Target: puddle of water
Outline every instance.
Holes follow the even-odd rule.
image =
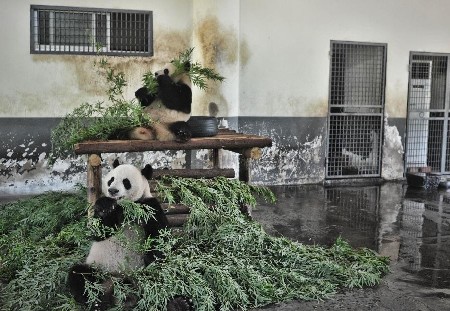
[[[262,224],[269,233],[288,237],[306,244],[314,244],[331,245],[340,235],[355,247],[368,247],[385,256],[389,256],[392,262],[400,262],[402,269],[410,276],[403,281],[436,288],[450,288],[450,192],[443,190],[428,191],[420,189],[412,189],[400,183],[387,183],[380,186],[352,187],[337,187],[327,188],[316,185],[288,186],[275,186],[271,188],[279,199],[275,206],[260,205],[253,213],[254,218]]]

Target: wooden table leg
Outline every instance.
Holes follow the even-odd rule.
[[[90,206],[88,212],[88,217],[92,216],[93,212],[91,208],[96,201],[101,195],[101,159],[100,155],[96,154],[88,154],[87,169],[87,199]]]
[[[247,183],[250,181],[250,170],[251,166],[250,166],[252,158],[253,159],[259,159],[261,156],[261,152],[260,148],[254,147],[252,148],[244,149],[239,151],[239,180],[243,181]]]
[[[212,152],[213,152],[212,157],[213,164],[213,168],[220,168],[219,165],[219,149],[213,149]]]
[[[248,183],[250,179],[250,163],[251,159],[246,157],[243,153],[239,154],[239,180],[244,182]]]

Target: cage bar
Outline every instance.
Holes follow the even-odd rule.
[[[381,175],[381,152],[383,128],[385,78],[386,45],[382,44],[343,42],[331,41],[331,47],[328,127],[328,146],[326,175],[327,179],[338,178],[365,177],[377,177]]]
[[[415,172],[419,171],[428,172],[448,173],[449,169],[448,152],[448,89],[447,85],[448,81],[448,55],[412,52],[410,56],[409,84],[408,93],[408,109],[406,139],[406,147],[405,168],[407,172]]]

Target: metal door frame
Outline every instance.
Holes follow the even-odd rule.
[[[360,42],[354,41],[341,41],[331,40],[330,45],[329,60],[330,58],[329,73],[328,104],[327,129],[327,142],[325,168],[325,179],[337,179],[360,178],[366,178],[381,177],[382,165],[382,149],[384,138],[384,121],[385,103],[387,55],[387,43]],[[339,113],[339,115],[360,116],[380,116],[380,136],[378,139],[378,172],[374,174],[358,174],[350,175],[352,174],[342,175],[330,175],[329,170],[330,134],[330,120],[333,115],[337,115],[332,110],[337,105],[331,105],[332,99],[332,81],[333,61],[332,53],[334,44],[342,44],[366,46],[374,46],[383,48],[383,58],[381,62],[382,69],[381,84],[381,97],[379,106],[368,105],[354,106],[360,108],[359,110],[374,108],[378,109],[380,111],[375,113],[371,112],[355,112]],[[345,107],[345,105],[340,105],[341,107]]]
[[[450,174],[450,163],[447,163],[446,159],[450,150],[447,150],[449,138],[449,126],[450,104],[449,106],[450,98],[450,53],[442,53],[426,52],[410,51],[409,56],[409,65],[408,84],[407,107],[406,130],[404,135],[405,145],[405,151],[404,172],[406,173],[410,169],[408,166],[408,155],[410,151],[409,149],[408,138],[409,126],[411,126],[412,117],[411,113],[442,113],[442,116],[432,116],[424,117],[424,119],[431,120],[443,120],[442,137],[441,141],[442,145],[440,163],[440,170],[435,172],[443,174]],[[414,56],[435,57],[446,57],[447,66],[446,71],[445,91],[444,102],[444,109],[431,109],[431,107],[426,110],[411,110],[411,103],[410,92],[413,86],[412,85],[412,65]],[[449,170],[444,170],[448,166]]]

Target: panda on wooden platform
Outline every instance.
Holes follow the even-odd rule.
[[[86,289],[86,281],[93,282],[98,282],[102,283],[103,293],[98,296],[98,302],[94,306],[90,306],[92,310],[106,310],[115,305],[114,288],[112,280],[108,278],[99,280],[100,271],[106,271],[115,276],[121,276],[126,275],[127,271],[145,266],[155,260],[161,259],[162,255],[156,251],[141,253],[124,244],[124,239],[128,242],[142,244],[148,237],[157,238],[161,229],[168,228],[168,221],[158,200],[151,195],[148,181],[152,175],[152,167],[147,165],[141,170],[132,165],[126,164],[120,165],[116,159],[113,164],[114,169],[106,175],[103,181],[102,189],[105,196],[98,199],[93,206],[93,219],[107,228],[114,229],[122,227],[126,218],[120,199],[127,199],[141,204],[143,209],[153,209],[153,215],[144,223],[137,223],[123,229],[122,240],[112,233],[108,231],[101,236],[95,237],[85,262],[81,264],[75,264],[70,270],[68,276],[68,288],[77,302],[87,306],[88,300]],[[185,311],[191,310],[190,303],[182,297],[175,297],[167,306],[168,311],[176,310]],[[136,302],[136,297],[128,297],[124,307],[132,307]]]
[[[192,94],[191,85],[191,81],[188,73],[190,69],[190,62],[186,60],[181,69],[171,63],[166,64],[163,69],[156,72],[155,75],[158,86],[158,90],[156,94],[151,94],[149,90],[145,87],[139,89],[134,93],[144,110],[151,118],[154,122],[150,128],[138,127],[129,132],[129,138],[134,139],[187,142],[192,136],[192,132],[187,122],[191,114]]]

